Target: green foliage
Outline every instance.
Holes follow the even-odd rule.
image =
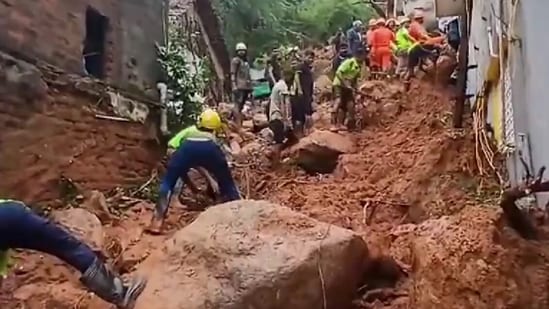
[[[224,35],[230,51],[232,50],[237,42],[244,42],[249,45],[250,55],[255,56],[261,54],[281,45],[323,43],[340,28],[347,29],[355,18],[365,21],[374,15],[373,9],[367,4],[353,0],[279,0],[275,1],[257,0],[214,0],[214,5],[219,14],[222,21]]]
[[[170,31],[169,36],[169,41],[167,46],[157,46],[158,60],[165,73],[167,79],[166,81],[170,94],[167,106],[168,114],[168,129],[173,132],[194,123],[198,114],[201,110],[203,103],[201,99],[209,82],[210,71],[208,63],[192,55],[186,45],[185,39],[177,31]]]

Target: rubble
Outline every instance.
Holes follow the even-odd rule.
[[[346,136],[328,131],[316,130],[301,140],[291,150],[292,155],[296,157],[296,163],[309,173],[330,173],[335,169],[338,159],[341,154],[355,152],[355,146],[352,140]]]
[[[263,201],[237,201],[209,208],[191,224],[178,232],[140,266],[139,272],[149,274],[149,282],[135,309],[156,308],[172,309],[187,308],[206,308],[212,306],[216,308],[300,308],[304,309],[329,308],[340,308],[350,304],[355,290],[361,282],[369,251],[362,239],[350,231],[314,220],[283,207]]]
[[[52,214],[52,218],[63,226],[74,235],[86,243],[95,251],[102,251],[104,246],[104,231],[100,220],[95,215],[84,209],[80,208],[70,208],[70,209],[55,211]]]

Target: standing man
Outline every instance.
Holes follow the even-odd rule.
[[[293,127],[298,137],[302,137],[306,130],[312,128],[312,121],[313,107],[312,109],[314,83],[312,69],[312,65],[314,61],[315,55],[313,51],[307,50],[304,55],[304,59],[298,66],[294,76],[291,88],[292,121]]]
[[[247,58],[247,46],[243,43],[238,43],[236,46],[236,54],[231,63],[231,77],[235,118],[237,125],[240,126],[242,121],[242,110],[246,102],[249,98],[252,92],[252,85],[250,71],[250,65]]]
[[[396,34],[396,55],[398,59],[396,70],[396,74],[400,77],[403,77],[406,72],[408,61],[408,51],[416,41],[409,35],[410,19],[406,17],[402,17],[400,21],[400,27]]]
[[[372,38],[372,50],[377,63],[379,64],[383,73],[391,73],[393,56],[392,51],[392,45],[394,47],[395,35],[386,25],[385,19],[381,18],[376,22],[377,28],[373,33]]]
[[[363,43],[361,31],[362,26],[362,22],[359,20],[357,20],[353,22],[351,29],[348,30],[347,35],[347,39],[350,51],[353,55],[359,48],[362,48]]]
[[[273,133],[274,144],[270,155],[273,166],[277,166],[280,161],[280,155],[285,145],[285,140],[288,139],[287,145],[296,141],[292,128],[292,122],[291,107],[289,97],[289,91],[288,84],[291,83],[294,78],[294,74],[292,70],[285,70],[283,74],[283,78],[280,78],[274,86],[271,93],[268,111],[269,127]]]
[[[365,53],[363,48],[361,48],[356,51],[352,58],[346,60],[339,66],[332,84],[334,89],[334,93],[335,99],[333,103],[331,118],[332,126],[331,130],[336,131],[342,128],[346,119],[347,129],[352,131],[355,127],[355,95],[358,79],[360,77],[362,64],[364,60]]]
[[[120,275],[114,272],[108,265],[104,264],[92,249],[59,226],[33,212],[22,202],[11,200],[0,200],[0,284],[3,277],[7,275],[9,254],[8,249],[22,249],[33,250],[53,255],[76,269],[82,274],[80,281],[88,289],[102,299],[117,306],[121,309],[132,309],[137,299],[143,291],[146,285],[146,279],[134,278],[130,284],[124,283]]]

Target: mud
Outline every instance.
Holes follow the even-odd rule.
[[[378,84],[367,86],[362,104],[370,118],[360,132],[341,132],[356,141],[358,150],[354,153],[341,155],[335,172],[327,175],[309,175],[290,162],[273,172],[264,158],[260,144],[253,147],[235,163],[234,174],[245,197],[272,200],[319,220],[351,229],[362,235],[379,264],[371,265],[370,270],[378,271],[377,282],[366,282],[358,289],[355,308],[547,308],[549,301],[549,253],[544,242],[527,242],[505,226],[493,197],[494,180],[477,176],[474,160],[474,139],[471,131],[450,129],[451,94],[418,83],[406,94],[399,85]],[[14,272],[4,283],[4,292],[0,294],[0,308],[18,308],[22,303],[28,308],[107,308],[103,302],[85,292],[78,283],[76,274],[54,259],[33,253],[16,253],[17,265]],[[160,236],[143,235],[143,228],[149,221],[152,203],[140,202],[122,210],[118,217],[105,225],[105,251],[108,259],[123,273],[129,273],[176,231],[194,219],[199,213],[178,208],[170,209],[167,234]],[[121,181],[119,173],[138,179],[133,173],[145,175],[144,166],[151,158],[138,151],[137,137],[121,152],[123,159],[133,154],[142,159],[127,160],[105,174],[110,176],[102,180],[95,175],[73,174],[78,181],[105,189],[115,187]],[[328,114],[327,104],[319,104],[317,128],[324,128]],[[107,146],[117,144],[110,136],[117,136],[117,129],[106,129],[102,135]],[[88,166],[80,171],[91,171],[95,160],[102,163],[99,153],[88,156]],[[108,197],[109,207],[118,207],[118,202]]]

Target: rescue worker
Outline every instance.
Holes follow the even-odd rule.
[[[280,61],[281,61],[278,49],[274,49],[270,57],[267,61],[265,71],[265,77],[268,81],[269,83],[270,89],[272,89],[274,85],[281,77],[281,68]]]
[[[370,71],[377,71],[379,67],[379,64],[375,62],[375,60],[372,51],[372,42],[373,32],[375,31],[376,27],[376,19],[370,19],[368,25],[368,30],[366,33],[366,44],[367,60],[366,64],[370,69]]]
[[[338,68],[344,61],[353,56],[349,52],[347,43],[342,43],[340,47],[340,51],[339,52],[334,58],[332,62],[332,80],[334,76],[335,78],[335,74]]]
[[[407,71],[405,79],[408,82],[415,74],[415,69],[422,66],[425,60],[442,49],[444,48],[445,40],[445,36],[438,36],[440,37],[429,38],[422,42],[416,42],[412,44],[408,51],[408,62]]]
[[[171,157],[184,141],[190,137],[198,137],[207,136],[207,134],[196,125],[192,125],[182,130],[170,139],[168,143],[167,156]],[[177,182],[173,190],[173,196],[178,197],[182,190],[184,183],[190,188],[192,192],[197,193],[201,192],[191,180],[187,174],[183,174]],[[216,191],[213,186],[215,183],[211,176],[205,169],[201,167],[197,167],[196,170],[206,179],[208,184],[207,189],[207,195],[214,199],[215,199],[216,195]],[[174,198],[176,199],[172,199],[172,203],[179,203],[179,198]],[[174,206],[178,208],[178,205]]]
[[[291,95],[292,121],[292,125],[297,136],[301,137],[305,134],[305,130],[312,128],[312,118],[313,110],[312,106],[314,85],[314,80],[312,70],[312,65],[315,58],[315,54],[312,50],[307,50],[304,55],[303,61],[297,66],[293,80],[290,93]]]
[[[168,164],[167,171],[161,181],[159,191],[159,196],[150,226],[147,231],[154,234],[161,233],[163,222],[167,214],[174,187],[177,181],[182,175],[186,175],[191,168],[201,167],[208,171],[216,181],[219,187],[219,191],[223,202],[240,199],[240,194],[233,178],[226,158],[222,148],[218,143],[215,133],[222,129],[222,124],[220,116],[217,112],[211,109],[206,109],[199,117],[198,124],[198,128],[201,132],[200,136],[188,137],[179,147],[172,156]]]
[[[396,20],[393,18],[389,18],[386,23],[386,27],[392,31],[392,32],[396,32],[398,27],[398,25],[397,20]]]
[[[395,39],[395,35],[386,25],[385,19],[381,18],[376,22],[377,28],[372,35],[372,52],[383,73],[390,73],[393,64],[392,59],[393,55],[392,52]]]
[[[400,27],[396,34],[396,51],[395,53],[398,59],[396,70],[396,74],[402,78],[406,72],[408,60],[408,51],[416,41],[409,35],[410,19],[407,17],[402,17],[400,20]]]
[[[409,27],[409,35],[417,42],[422,43],[429,39],[429,37],[426,30],[424,26],[424,15],[422,11],[416,11],[413,15],[413,17],[411,23]]]
[[[294,78],[294,74],[292,70],[285,70],[282,77],[274,86],[271,93],[267,116],[269,120],[269,127],[273,133],[274,144],[271,150],[270,157],[274,167],[280,162],[280,154],[285,147],[296,142],[297,139],[293,133],[292,124],[291,106],[289,96],[290,94],[288,84],[291,84]]]
[[[345,33],[344,35],[343,29],[340,28],[336,34],[331,38],[330,43],[334,48],[334,54],[335,54],[339,53],[342,46],[342,45],[346,40]]]
[[[361,67],[364,60],[365,49],[361,48],[356,50],[352,58],[346,60],[339,66],[332,84],[334,89],[334,95],[335,99],[333,103],[331,117],[332,131],[336,131],[343,128],[342,127],[347,120],[347,129],[352,131],[355,127],[355,103],[354,98],[358,80],[361,73]]]
[[[357,20],[353,22],[352,26],[348,31],[346,36],[349,47],[351,53],[354,54],[359,48],[362,49],[363,42],[361,33],[362,23],[360,20]]]
[[[123,282],[122,278],[107,265],[103,263],[96,253],[88,246],[59,226],[33,212],[22,202],[11,200],[0,200],[0,283],[7,274],[9,265],[9,249],[22,249],[33,250],[53,255],[73,267],[81,273],[80,281],[87,289],[106,301],[115,305],[119,308],[128,309],[133,308],[136,301],[146,286],[146,279],[134,277],[129,284]]]
[[[231,66],[231,79],[233,95],[234,110],[234,114],[237,125],[241,126],[242,118],[242,111],[247,100],[249,99],[252,92],[252,85],[250,71],[250,65],[247,58],[247,46],[243,43],[238,43],[236,46],[236,56],[232,59]]]

